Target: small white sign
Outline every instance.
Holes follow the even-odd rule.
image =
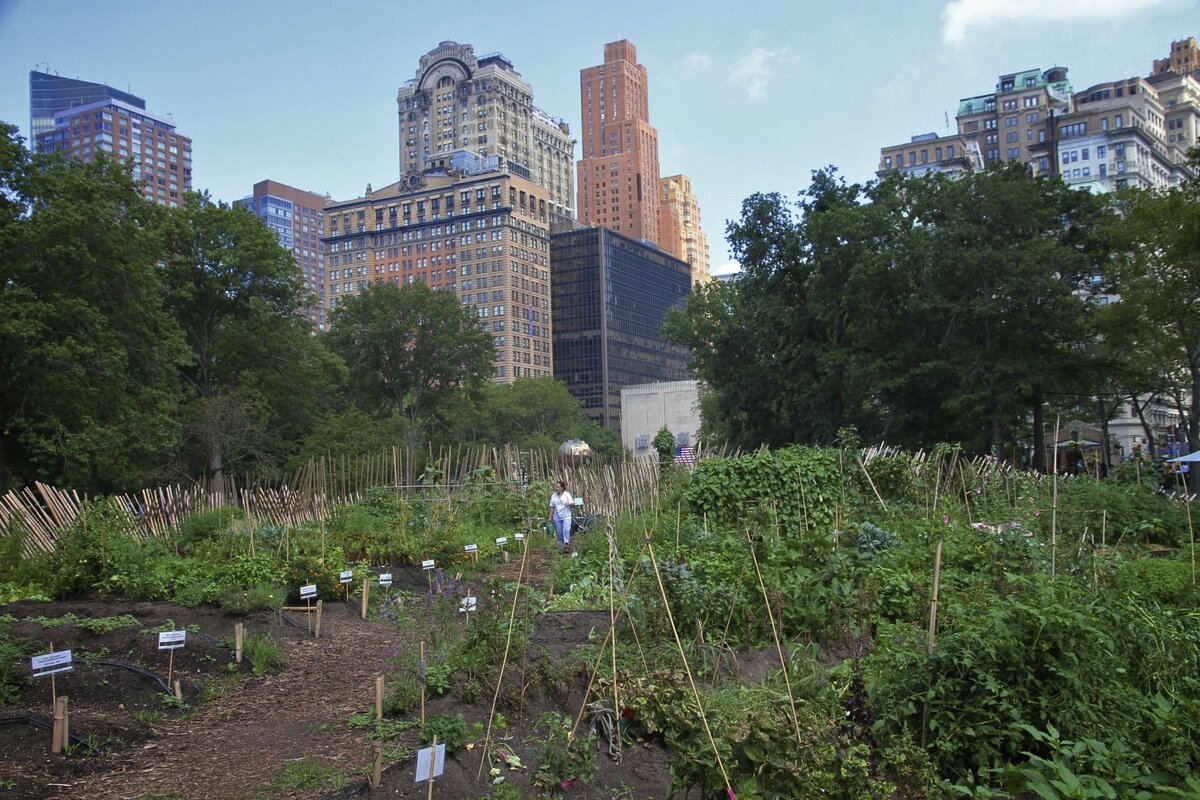
[[[170,650],[184,648],[186,641],[186,630],[161,631],[158,636],[158,650]]]
[[[73,660],[72,653],[70,649],[37,656],[31,658],[32,677],[37,678],[44,677],[73,670]]]
[[[497,546],[503,547],[507,545],[508,541],[508,537],[501,537],[494,539]]]
[[[579,508],[583,507],[584,503],[584,499],[581,497],[574,497],[574,506]]]
[[[516,533],[514,537],[516,541],[522,541],[525,539],[525,535],[522,533]]]
[[[462,612],[473,612],[477,611],[477,596],[468,596],[460,600],[459,611]]]
[[[423,570],[430,570],[434,569],[436,560],[432,559],[422,561],[421,566]]]
[[[478,544],[468,544],[464,546],[464,551],[468,553],[472,553],[478,550]]]
[[[436,757],[434,753],[434,747],[421,748],[418,752],[414,783],[419,783],[442,775],[444,770],[445,744],[438,744],[436,750]]]
[[[341,584],[347,584],[351,582],[353,578],[353,574],[352,570],[348,570],[340,572],[339,576]]]
[[[382,573],[379,577],[379,582],[380,586],[385,587],[390,587],[392,584],[393,578],[391,573]]]
[[[317,586],[313,583],[308,585],[304,585],[300,587],[300,597],[302,600],[315,598],[317,594]]]

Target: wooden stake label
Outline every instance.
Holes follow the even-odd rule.
[[[317,593],[317,586],[314,584],[300,586],[300,599],[311,599],[316,597]]]
[[[422,569],[427,571],[434,569],[435,565],[435,559],[429,559],[421,562]]]
[[[40,678],[74,670],[72,653],[70,649],[37,656],[33,656],[31,660],[32,678]]]
[[[171,650],[183,648],[186,643],[186,630],[177,630],[173,631],[164,631],[159,633],[158,638],[158,650]]]
[[[460,600],[459,611],[464,613],[471,612],[475,612],[477,609],[477,596],[468,596]]]
[[[468,544],[464,546],[464,552],[469,553],[473,553],[477,552],[478,548],[478,544]]]
[[[389,587],[392,585],[393,579],[392,573],[382,573],[379,577],[379,583],[381,587]]]
[[[497,546],[503,547],[507,545],[508,541],[507,537],[500,537],[495,539],[495,542]]]
[[[525,535],[522,533],[516,533],[514,537],[516,541],[522,541],[525,539]]]
[[[353,570],[348,570],[340,572],[339,577],[341,584],[348,584],[352,582],[353,576]]]

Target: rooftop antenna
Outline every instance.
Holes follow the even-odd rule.
[[[948,114],[948,111],[944,112],[945,118],[945,123],[947,134],[948,136],[950,133],[950,126]]]

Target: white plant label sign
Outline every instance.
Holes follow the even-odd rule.
[[[37,678],[44,677],[73,670],[73,662],[72,651],[68,649],[38,656],[31,657],[32,677]]]
[[[472,553],[477,552],[478,548],[478,544],[468,544],[464,546],[464,551],[468,553]]]
[[[419,783],[442,775],[444,770],[445,744],[438,744],[435,756],[433,747],[427,747],[419,750],[417,756],[417,763],[414,783]]]
[[[380,586],[384,587],[388,587],[392,586],[393,578],[391,573],[382,573],[379,577],[379,582]]]
[[[434,569],[436,560],[432,559],[422,561],[421,566],[423,570],[430,570]]]
[[[477,596],[468,596],[460,600],[459,611],[462,612],[473,612],[477,611]]]
[[[339,576],[341,584],[347,584],[351,582],[353,578],[353,574],[352,570],[348,570],[340,572]]]
[[[497,546],[503,547],[507,545],[508,541],[507,537],[501,537],[494,539]]]
[[[313,583],[308,585],[304,585],[300,587],[300,597],[302,600],[315,598],[317,594],[317,586]]]
[[[170,650],[183,648],[186,643],[186,630],[175,630],[173,631],[163,631],[158,634],[158,650]]]

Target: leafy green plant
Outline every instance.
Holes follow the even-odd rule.
[[[439,744],[446,744],[446,753],[452,755],[463,749],[466,744],[482,737],[484,732],[482,723],[477,722],[468,724],[461,715],[432,715],[427,717],[425,726],[421,733],[421,742],[429,744],[436,735]]]
[[[21,663],[27,654],[27,647],[21,642],[8,635],[4,630],[0,627],[0,706],[9,705],[17,699],[28,681],[26,671]]]
[[[72,625],[96,634],[104,633],[128,627],[137,627],[142,624],[132,615],[126,614],[118,616],[81,618],[72,613],[68,613],[57,617],[49,618],[42,616],[28,618],[28,621],[36,623],[45,628],[52,628],[67,625]]]
[[[572,719],[558,712],[547,712],[538,720],[538,728],[544,728],[543,734],[530,740],[534,747],[534,761],[539,766],[534,776],[534,784],[557,793],[577,781],[587,784],[595,777],[598,767],[596,760],[596,739],[593,734],[571,738]]]
[[[243,653],[250,663],[252,674],[256,676],[261,676],[277,669],[283,664],[284,654],[282,647],[270,636],[263,634],[254,634],[245,640],[243,647]]]

